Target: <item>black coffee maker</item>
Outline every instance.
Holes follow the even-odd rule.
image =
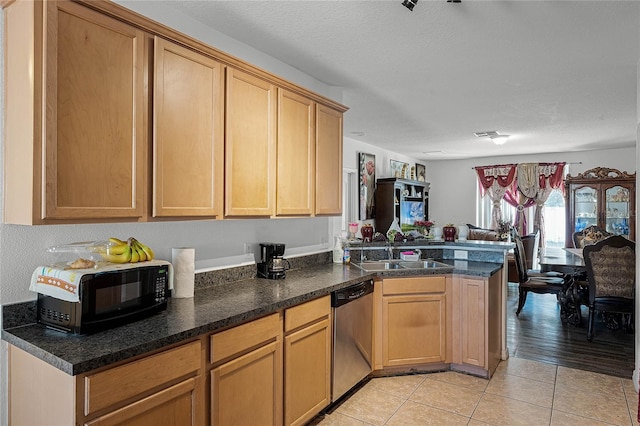
[[[284,255],[285,247],[285,243],[260,243],[260,252],[261,260],[257,265],[258,277],[272,279],[281,279],[285,278],[286,270],[290,268],[290,265],[288,261],[281,257]]]

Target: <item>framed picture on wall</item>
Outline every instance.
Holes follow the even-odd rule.
[[[391,177],[399,178],[404,179],[408,179],[410,175],[410,168],[408,163],[403,162],[395,160],[390,160],[390,167]]]
[[[426,182],[426,169],[425,165],[424,165],[417,163],[415,164],[416,176],[416,180],[423,182]]]
[[[375,168],[375,155],[366,153],[358,153],[359,157],[359,172],[360,176],[359,197],[359,220],[365,220],[375,218],[375,197],[374,199],[376,181]]]

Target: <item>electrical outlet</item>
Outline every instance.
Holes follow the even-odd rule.
[[[465,260],[468,259],[468,252],[465,250],[454,250],[454,259],[461,259]]]
[[[253,244],[249,243],[244,243],[244,253],[247,254],[253,254]]]

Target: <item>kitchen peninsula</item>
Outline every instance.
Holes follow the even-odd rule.
[[[34,323],[34,303],[3,306],[2,339],[10,343],[10,405],[12,418],[30,422],[38,420],[34,411],[45,411],[49,422],[56,419],[65,424],[79,423],[103,424],[136,416],[153,419],[162,418],[168,410],[181,415],[180,419],[192,424],[207,424],[210,418],[221,424],[237,415],[234,411],[256,412],[273,419],[274,424],[304,422],[329,405],[326,397],[309,409],[291,414],[293,405],[285,403],[287,388],[282,382],[298,375],[290,370],[300,363],[289,358],[295,351],[294,340],[299,332],[310,330],[330,346],[331,311],[328,298],[331,292],[368,279],[374,279],[374,374],[393,374],[397,372],[454,369],[489,378],[501,358],[507,359],[505,308],[506,287],[504,261],[511,244],[479,241],[449,243],[428,241],[393,247],[393,251],[420,248],[423,258],[432,257],[450,266],[444,270],[367,272],[355,266],[331,264],[329,252],[292,260],[293,268],[284,280],[249,278],[223,281],[213,272],[198,274],[199,287],[193,299],[171,299],[167,310],[144,320],[93,335],[75,336],[47,329]],[[421,321],[421,307],[438,309],[438,340],[432,340],[433,326],[410,339],[420,345],[395,345],[390,352],[386,342],[406,334],[399,326],[397,307],[415,321]],[[237,401],[225,406],[223,387],[244,386],[255,390],[262,404],[249,410]],[[226,374],[230,371],[240,371],[248,366],[258,369],[249,373],[254,381],[235,383]],[[360,248],[383,253],[386,246],[373,244]],[[30,410],[34,403],[55,407],[50,410]],[[240,336],[248,340],[243,347],[235,347]],[[330,373],[326,357],[322,356],[320,364]],[[426,356],[414,356],[416,348],[426,350]],[[354,246],[353,257],[357,262],[358,250]],[[407,307],[414,307],[415,317]]]

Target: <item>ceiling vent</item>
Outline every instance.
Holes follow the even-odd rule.
[[[476,132],[473,134],[477,137],[494,137],[498,135],[498,132],[496,131],[486,131],[482,132]]]

